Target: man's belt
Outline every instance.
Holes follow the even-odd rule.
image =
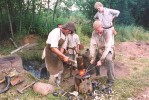
[[[69,49],[75,50],[74,49],[73,47],[67,47],[67,51]]]
[[[114,26],[111,26],[107,27],[103,27],[104,29],[108,29],[113,27]]]

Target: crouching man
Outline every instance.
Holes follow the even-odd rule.
[[[114,52],[114,34],[110,33],[113,31],[104,30],[102,25],[100,21],[98,20],[97,20],[93,23],[93,27],[94,31],[92,32],[92,36],[90,42],[90,55],[91,59],[90,63],[92,64],[96,64],[97,67],[99,67],[104,64],[104,66],[105,66],[107,70],[107,74],[108,78],[107,83],[110,85],[112,85],[114,81],[114,64],[113,60]],[[99,58],[97,62],[94,60],[96,60],[96,56],[98,56],[98,58]]]
[[[69,57],[65,56],[63,53],[67,46],[67,35],[74,32],[75,28],[74,24],[72,23],[66,23],[66,24],[61,27],[63,28],[56,28],[51,31],[48,36],[48,38],[46,42],[46,46],[43,54],[43,56],[45,52],[45,62],[47,70],[48,71],[50,76],[49,77],[49,83],[55,85],[55,83],[57,83],[58,86],[60,82],[57,82],[61,80],[61,74],[62,74],[64,69],[63,66],[63,62],[67,62],[69,61]]]

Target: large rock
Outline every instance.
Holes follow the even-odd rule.
[[[48,95],[49,93],[53,93],[55,90],[54,86],[50,84],[39,82],[38,82],[34,84],[33,87],[34,92],[44,95]]]

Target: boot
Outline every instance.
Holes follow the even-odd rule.
[[[49,80],[49,84],[54,85],[56,85],[56,79],[55,75],[50,75]]]

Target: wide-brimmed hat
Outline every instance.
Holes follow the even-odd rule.
[[[64,29],[67,29],[73,32],[75,32],[75,28],[76,30],[74,23],[73,22],[69,22],[65,24],[61,27]]]

